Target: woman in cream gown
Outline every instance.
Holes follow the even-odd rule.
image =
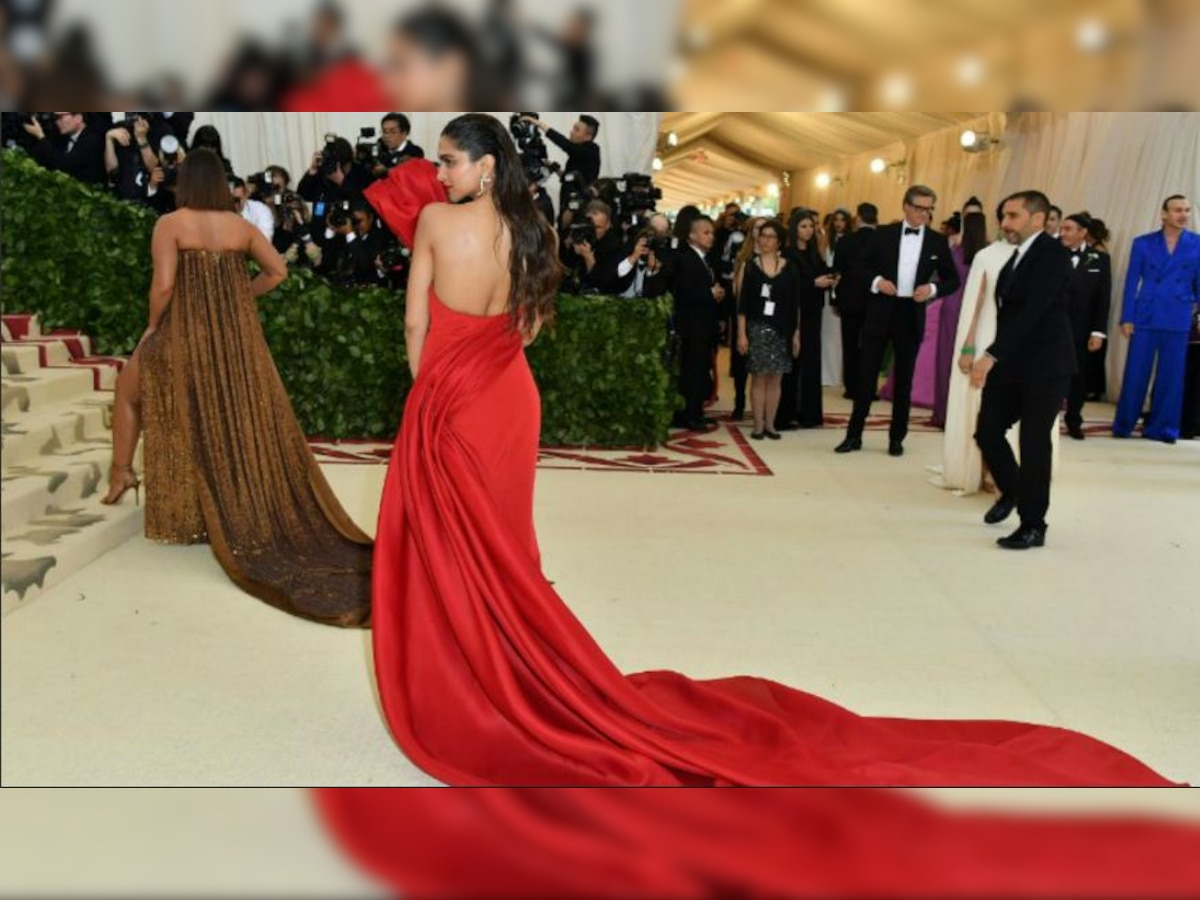
[[[936,473],[930,482],[961,496],[976,494],[983,485],[983,465],[981,452],[973,439],[981,405],[982,391],[971,385],[969,374],[975,356],[982,353],[995,339],[997,324],[996,285],[1000,273],[1016,249],[1001,238],[976,254],[964,289],[956,341],[961,354],[958,363],[951,372],[944,436],[943,463],[941,467],[929,467]],[[1054,466],[1057,470],[1059,425],[1057,418],[1052,430]],[[1019,442],[1019,425],[1010,430],[1008,437],[1015,450]]]

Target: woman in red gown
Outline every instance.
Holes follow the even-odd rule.
[[[550,313],[557,282],[554,235],[532,204],[514,146],[498,120],[471,113],[449,123],[439,145],[440,172],[427,162],[407,163],[368,191],[367,197],[414,250],[405,321],[414,382],[385,484],[375,548],[373,594],[374,657],[383,710],[396,741],[412,761],[440,781],[460,785],[1162,785],[1171,783],[1134,758],[1093,738],[1060,728],[999,721],[936,721],[863,717],[809,694],[753,676],[697,681],[666,670],[625,675],[615,667],[543,577],[532,514],[540,413],[539,396],[523,351]]]
[[[866,718],[811,695],[760,678],[736,677],[699,682],[673,672],[620,673],[542,576],[533,520],[533,490],[540,417],[539,395],[522,352],[551,313],[558,277],[553,233],[533,207],[513,144],[497,119],[469,113],[447,125],[438,148],[440,171],[425,161],[406,162],[366,195],[414,252],[405,318],[414,382],[386,480],[374,555],[373,612],[374,661],[385,718],[404,754],[437,780],[465,786],[1046,785],[1169,785],[1169,781],[1113,746],[1061,728],[996,721],[942,721]],[[584,859],[629,858],[640,834],[663,856],[629,881],[645,889],[679,888],[676,876],[690,878],[700,894],[741,882],[769,890],[846,870],[823,835],[861,821],[860,804],[895,804],[896,817],[868,816],[914,886],[1009,871],[1009,851],[1050,846],[1036,821],[979,822],[935,816],[909,799],[863,800],[851,810],[834,799],[835,815],[806,792],[740,794],[728,815],[711,812],[729,827],[682,828],[671,845],[654,838],[664,823],[702,822],[674,808],[665,792],[584,792],[552,799],[534,792],[471,792],[487,809],[447,809],[428,792],[322,791],[319,803],[334,832],[360,861],[401,888],[417,888],[457,871],[448,883],[463,890],[468,869],[499,890],[556,883],[574,890],[600,889]],[[1078,886],[1086,881],[1145,883],[1146,867],[1101,851],[1099,860],[1047,850],[1026,879],[1041,886]],[[1195,828],[1180,828],[1163,847],[1169,859],[1199,842]],[[1097,828],[1065,831],[1091,849],[1128,844],[1114,832],[1097,845]],[[742,833],[732,812],[761,826]],[[492,847],[481,838],[499,827],[505,835]],[[517,874],[512,852],[531,866]]]

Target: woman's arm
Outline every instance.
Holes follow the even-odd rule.
[[[153,271],[149,300],[149,322],[146,334],[154,333],[168,307],[174,290],[178,261],[178,252],[174,230],[174,221],[169,215],[157,221],[153,232],[151,251],[152,255]]]
[[[415,380],[418,375],[421,354],[430,326],[429,293],[433,285],[434,271],[434,258],[432,248],[433,217],[437,215],[437,206],[431,205],[423,209],[418,220],[410,262],[410,270],[406,290],[405,329],[406,345],[410,370]]]
[[[261,270],[251,283],[252,295],[256,298],[271,291],[287,278],[287,263],[273,245],[258,228],[243,221],[242,224],[247,232],[248,245],[247,252],[258,264]]]
[[[975,356],[979,353],[975,343],[977,329],[983,305],[986,301],[988,278],[986,270],[980,279],[980,284],[971,321],[964,344],[960,350],[959,370],[968,375],[974,363]]]

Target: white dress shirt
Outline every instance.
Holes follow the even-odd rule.
[[[917,234],[906,233],[913,228],[905,221],[902,225],[901,240],[897,271],[896,289],[899,297],[912,298],[916,289],[916,279],[925,233],[925,225],[917,226]],[[879,285],[884,280],[882,276],[877,276],[871,286],[871,293],[879,293]],[[931,291],[928,301],[934,299],[937,295],[936,285],[928,284]]]
[[[244,219],[256,227],[269,241],[273,239],[275,227],[274,217],[271,211],[265,204],[253,199],[247,199],[245,203],[241,214]]]

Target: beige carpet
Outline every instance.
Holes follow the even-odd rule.
[[[928,485],[926,465],[937,462],[941,436],[914,433],[902,460],[885,456],[883,434],[869,434],[866,451],[843,458],[830,452],[840,434],[812,430],[755,446],[775,475],[757,478],[549,471],[538,476],[537,516],[546,569],[571,607],[623,670],[670,667],[701,678],[743,673],[771,677],[873,715],[1012,718],[1069,726],[1109,740],[1173,778],[1200,784],[1200,602],[1200,442],[1169,447],[1145,441],[1064,441],[1047,549],[1007,554],[992,544],[1001,530],[980,524],[988,497],[959,498]],[[3,621],[3,781],[5,785],[162,786],[429,785],[394,747],[375,707],[368,636],[296,621],[243,595],[225,578],[206,547],[161,547],[137,538],[121,546]],[[373,466],[329,466],[335,488],[359,523],[371,529],[384,470]]]

